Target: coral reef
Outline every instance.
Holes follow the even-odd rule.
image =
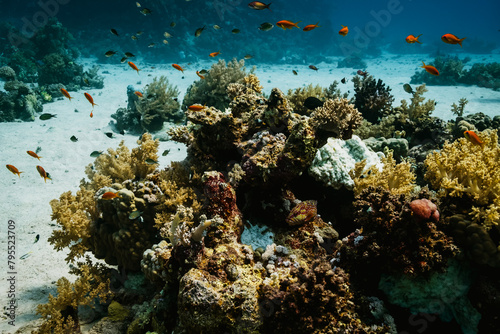
[[[155,77],[152,82],[145,87],[143,97],[138,99],[135,103],[136,110],[140,115],[140,123],[143,130],[153,132],[161,129],[165,121],[170,121],[181,122],[184,116],[180,109],[180,105],[177,100],[179,92],[176,86],[175,87],[170,84],[165,76],[161,76],[160,78]]]
[[[11,122],[16,120],[29,121],[33,121],[38,113],[43,112],[43,107],[41,101],[39,101],[35,92],[26,84],[20,81],[14,80],[9,80],[4,83],[3,87],[5,91],[0,91],[0,122]],[[15,72],[9,67],[2,67],[4,79],[5,78],[15,79]]]
[[[135,94],[136,89],[131,85],[127,85],[127,98],[128,103],[126,108],[118,108],[116,112],[110,116],[116,121],[109,122],[114,126],[118,132],[124,131],[126,130],[132,133],[140,133],[144,130],[141,125],[141,114],[137,111],[136,104],[140,97]]]
[[[200,80],[189,86],[182,102],[182,109],[184,110],[191,105],[196,104],[206,105],[221,110],[225,110],[229,105],[230,100],[227,95],[226,90],[230,83],[242,83],[245,76],[246,76],[244,59],[238,61],[234,59],[228,63],[221,59],[219,62],[213,65],[203,80]],[[252,73],[253,69],[249,72]]]
[[[360,70],[361,69],[365,69],[367,66],[366,62],[363,60],[357,55],[352,55],[346,57],[337,63],[337,68],[351,68]]]
[[[482,87],[491,88],[495,90],[500,90],[500,63],[493,63],[481,64],[479,63],[473,64],[471,69],[467,70],[459,82],[471,85],[476,85]]]
[[[464,74],[464,65],[463,61],[458,58],[458,56],[453,57],[449,56],[444,57],[442,56],[437,56],[432,63],[426,64],[436,67],[439,71],[439,76],[431,75],[423,69],[413,75],[410,82],[411,84],[415,84],[424,83],[430,85],[455,85],[462,80],[461,79]]]
[[[361,124],[362,116],[360,112],[353,105],[349,103],[349,100],[343,98],[334,100],[330,99],[326,100],[322,107],[316,108],[312,114],[310,120],[311,126],[318,130],[323,131],[328,133],[328,137],[340,138],[346,140],[351,138],[354,130]]]
[[[390,88],[385,86],[381,79],[375,80],[374,76],[368,75],[362,76],[358,75],[353,77],[354,88],[355,92],[354,101],[354,105],[363,116],[363,118],[372,123],[379,123],[380,119],[392,110],[392,102],[394,101],[394,97],[390,94],[391,90]]]

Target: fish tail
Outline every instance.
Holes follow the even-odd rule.
[[[271,11],[270,6],[272,3],[270,3],[265,7]]]
[[[20,174],[25,172],[19,172],[17,173],[19,178],[20,178]]]
[[[462,41],[466,39],[466,37],[462,38],[458,40],[458,44],[462,47]]]
[[[421,65],[421,68],[425,68],[425,66],[426,66],[424,61],[422,61],[423,65],[422,67]]]
[[[300,21],[298,21],[293,25],[300,29],[300,27],[298,27],[298,23],[302,22]]]

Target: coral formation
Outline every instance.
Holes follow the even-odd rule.
[[[38,113],[42,112],[43,108],[41,101],[39,101],[35,92],[26,84],[20,81],[14,80],[10,80],[5,82],[3,87],[5,91],[0,91],[0,122],[11,122],[15,120],[29,121],[33,121]],[[3,67],[4,77],[13,79],[16,75],[10,67]]]
[[[362,117],[360,112],[353,105],[349,103],[349,100],[344,98],[335,100],[329,99],[324,102],[323,106],[315,109],[311,116],[310,120],[311,126],[318,130],[327,132],[329,136],[346,140],[351,138],[355,129],[361,124]]]
[[[374,76],[368,75],[363,76],[358,75],[353,77],[354,88],[355,92],[354,101],[354,105],[359,111],[362,114],[363,118],[372,123],[379,123],[380,119],[391,111],[394,98],[391,94],[391,88],[385,86],[381,79],[375,80]]]
[[[180,109],[180,105],[177,99],[179,92],[176,86],[171,85],[165,76],[161,76],[160,78],[155,77],[152,82],[146,86],[143,93],[143,97],[138,99],[135,103],[135,107],[140,116],[140,123],[143,130],[153,132],[161,130],[165,121],[172,121],[177,122],[182,121],[184,116]]]
[[[214,64],[205,76],[205,79],[200,80],[189,86],[183,100],[182,109],[184,110],[191,105],[196,104],[206,105],[221,110],[225,110],[228,106],[230,101],[226,92],[228,86],[232,83],[243,83],[243,78],[246,76],[244,59],[238,61],[234,59],[228,63],[226,63],[222,58],[218,63]],[[252,74],[253,70],[250,71]]]

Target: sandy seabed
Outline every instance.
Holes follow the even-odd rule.
[[[34,122],[0,123],[0,190],[2,194],[0,205],[0,221],[1,267],[0,300],[3,311],[0,317],[0,329],[2,334],[13,333],[31,321],[37,319],[36,305],[48,302],[48,295],[56,292],[55,282],[64,275],[71,280],[75,278],[68,273],[69,265],[64,261],[68,250],[57,251],[46,241],[57,226],[51,219],[50,201],[66,191],[76,192],[81,179],[85,177],[84,168],[94,160],[89,154],[94,151],[117,147],[123,139],[129,148],[137,147],[138,136],[114,134],[114,138],[109,138],[104,134],[111,131],[109,124],[112,114],[120,107],[126,107],[127,102],[126,87],[131,84],[139,90],[152,81],[155,76],[166,75],[171,83],[178,86],[181,101],[189,85],[198,79],[195,70],[209,69],[212,63],[207,62],[186,66],[185,74],[173,69],[170,64],[143,64],[139,59],[136,63],[141,70],[139,75],[125,64],[115,65],[101,65],[100,73],[105,79],[104,89],[87,91],[98,105],[94,109],[94,117],[90,118],[91,107],[82,92],[70,92],[74,98],[71,102],[64,98],[44,105],[44,113],[57,114],[56,118],[44,122],[37,118]],[[356,70],[348,68],[337,68],[337,58],[330,63],[313,64],[320,70],[314,71],[307,67],[311,64],[295,65],[257,65],[255,72],[267,95],[274,86],[284,91],[312,84],[327,87],[335,80],[339,82],[344,76],[349,81],[355,74]],[[464,96],[469,102],[465,109],[467,113],[482,112],[491,117],[500,114],[500,92],[474,86],[428,86],[428,91],[424,96],[437,102],[436,108],[432,115],[446,120],[454,118],[450,106]],[[366,70],[377,79],[381,79],[390,87],[395,98],[393,105],[397,107],[402,99],[410,99],[411,95],[405,92],[402,87],[419,68],[422,61],[433,63],[429,57],[422,55],[385,55],[368,61]],[[184,159],[187,150],[184,145],[169,141],[161,141],[159,149],[159,162],[162,169],[171,162]],[[17,303],[15,326],[9,325],[7,315],[9,283],[6,279],[15,275],[15,296]],[[9,220],[14,222],[15,252],[14,269],[8,269],[7,239]],[[486,55],[459,55],[472,57],[466,68],[477,62],[500,62],[500,54]],[[36,170],[36,165],[41,165],[53,178],[45,183]],[[11,164],[24,172],[20,178],[4,168],[5,164]],[[349,91],[353,96],[353,86],[351,81],[337,86],[344,92]],[[40,146],[40,162],[25,153],[28,149],[35,151]],[[88,68],[95,64],[90,58],[79,61]],[[252,67],[253,60],[246,62],[247,71]],[[160,154],[166,149],[171,151],[166,157]],[[69,139],[73,135],[79,139],[76,143]],[[293,75],[292,70],[296,70],[299,75]],[[41,236],[35,244],[36,235]],[[30,333],[27,328],[21,332]]]

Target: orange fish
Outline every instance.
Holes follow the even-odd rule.
[[[178,70],[182,72],[184,72],[184,70],[180,65],[176,64],[172,64],[172,68],[173,67]]]
[[[446,34],[441,37],[442,41],[448,44],[459,44],[462,48],[462,41],[466,39],[467,38],[462,38],[460,39],[454,35],[452,34]]]
[[[205,79],[205,76],[201,75],[198,70],[197,72],[196,70],[196,73],[201,79]]]
[[[318,27],[319,21],[315,24],[306,25],[303,29],[303,31],[309,31],[314,29]]]
[[[432,75],[439,76],[439,72],[434,66],[428,65],[424,65],[426,64],[422,61],[423,62],[423,66],[420,67],[423,68],[429,73]]]
[[[138,75],[140,70],[139,71],[138,67],[133,63],[134,62],[128,61],[128,65],[133,69],[137,71]]]
[[[42,178],[44,178],[45,183],[46,181],[46,179],[51,179],[46,172],[41,166],[37,165],[36,168]]]
[[[475,145],[479,145],[482,147],[484,147],[484,143],[474,131],[470,131],[470,130],[468,131],[464,131],[464,135],[469,141]]]
[[[215,57],[220,54],[220,51],[216,52],[214,52],[209,54],[210,57]]]
[[[118,192],[106,192],[102,195],[102,199],[108,200],[111,199],[117,198],[121,198],[118,194]]]
[[[421,34],[415,37],[414,35],[410,35],[406,37],[406,42],[410,44],[416,43],[423,44],[419,41],[419,37],[423,34]]]
[[[205,105],[201,106],[202,105],[192,105],[188,107],[189,110],[194,111],[200,111],[204,109],[205,107]]]
[[[62,88],[60,90],[62,94],[70,100],[74,97],[71,97],[69,93],[66,89]]]
[[[92,105],[92,107],[96,106],[98,105],[94,103],[92,96],[88,93],[85,92],[84,94],[87,99]]]
[[[271,3],[267,4],[267,5],[259,1],[254,1],[250,3],[249,2],[248,7],[249,7],[256,10],[261,10],[266,9],[266,8],[270,10],[269,5],[270,7]]]
[[[27,151],[28,154],[33,157],[38,159],[39,160],[41,159],[39,158],[43,158],[39,156],[34,152],[32,151]]]
[[[93,112],[91,110],[90,117],[91,118],[93,118]]]
[[[144,97],[143,96],[143,94],[139,91],[135,91],[134,94],[140,98]]]
[[[17,174],[19,177],[20,179],[20,174],[24,172],[20,172],[15,166],[8,164],[6,166],[8,170],[15,174]]]
[[[339,32],[340,35],[345,36],[348,34],[348,27],[343,25],[340,25],[343,27]]]
[[[277,21],[276,25],[284,30],[289,29],[293,29],[291,28],[295,27],[299,29],[300,29],[297,24],[302,21],[299,21],[295,23],[292,22],[287,20],[282,20],[278,22]]]

